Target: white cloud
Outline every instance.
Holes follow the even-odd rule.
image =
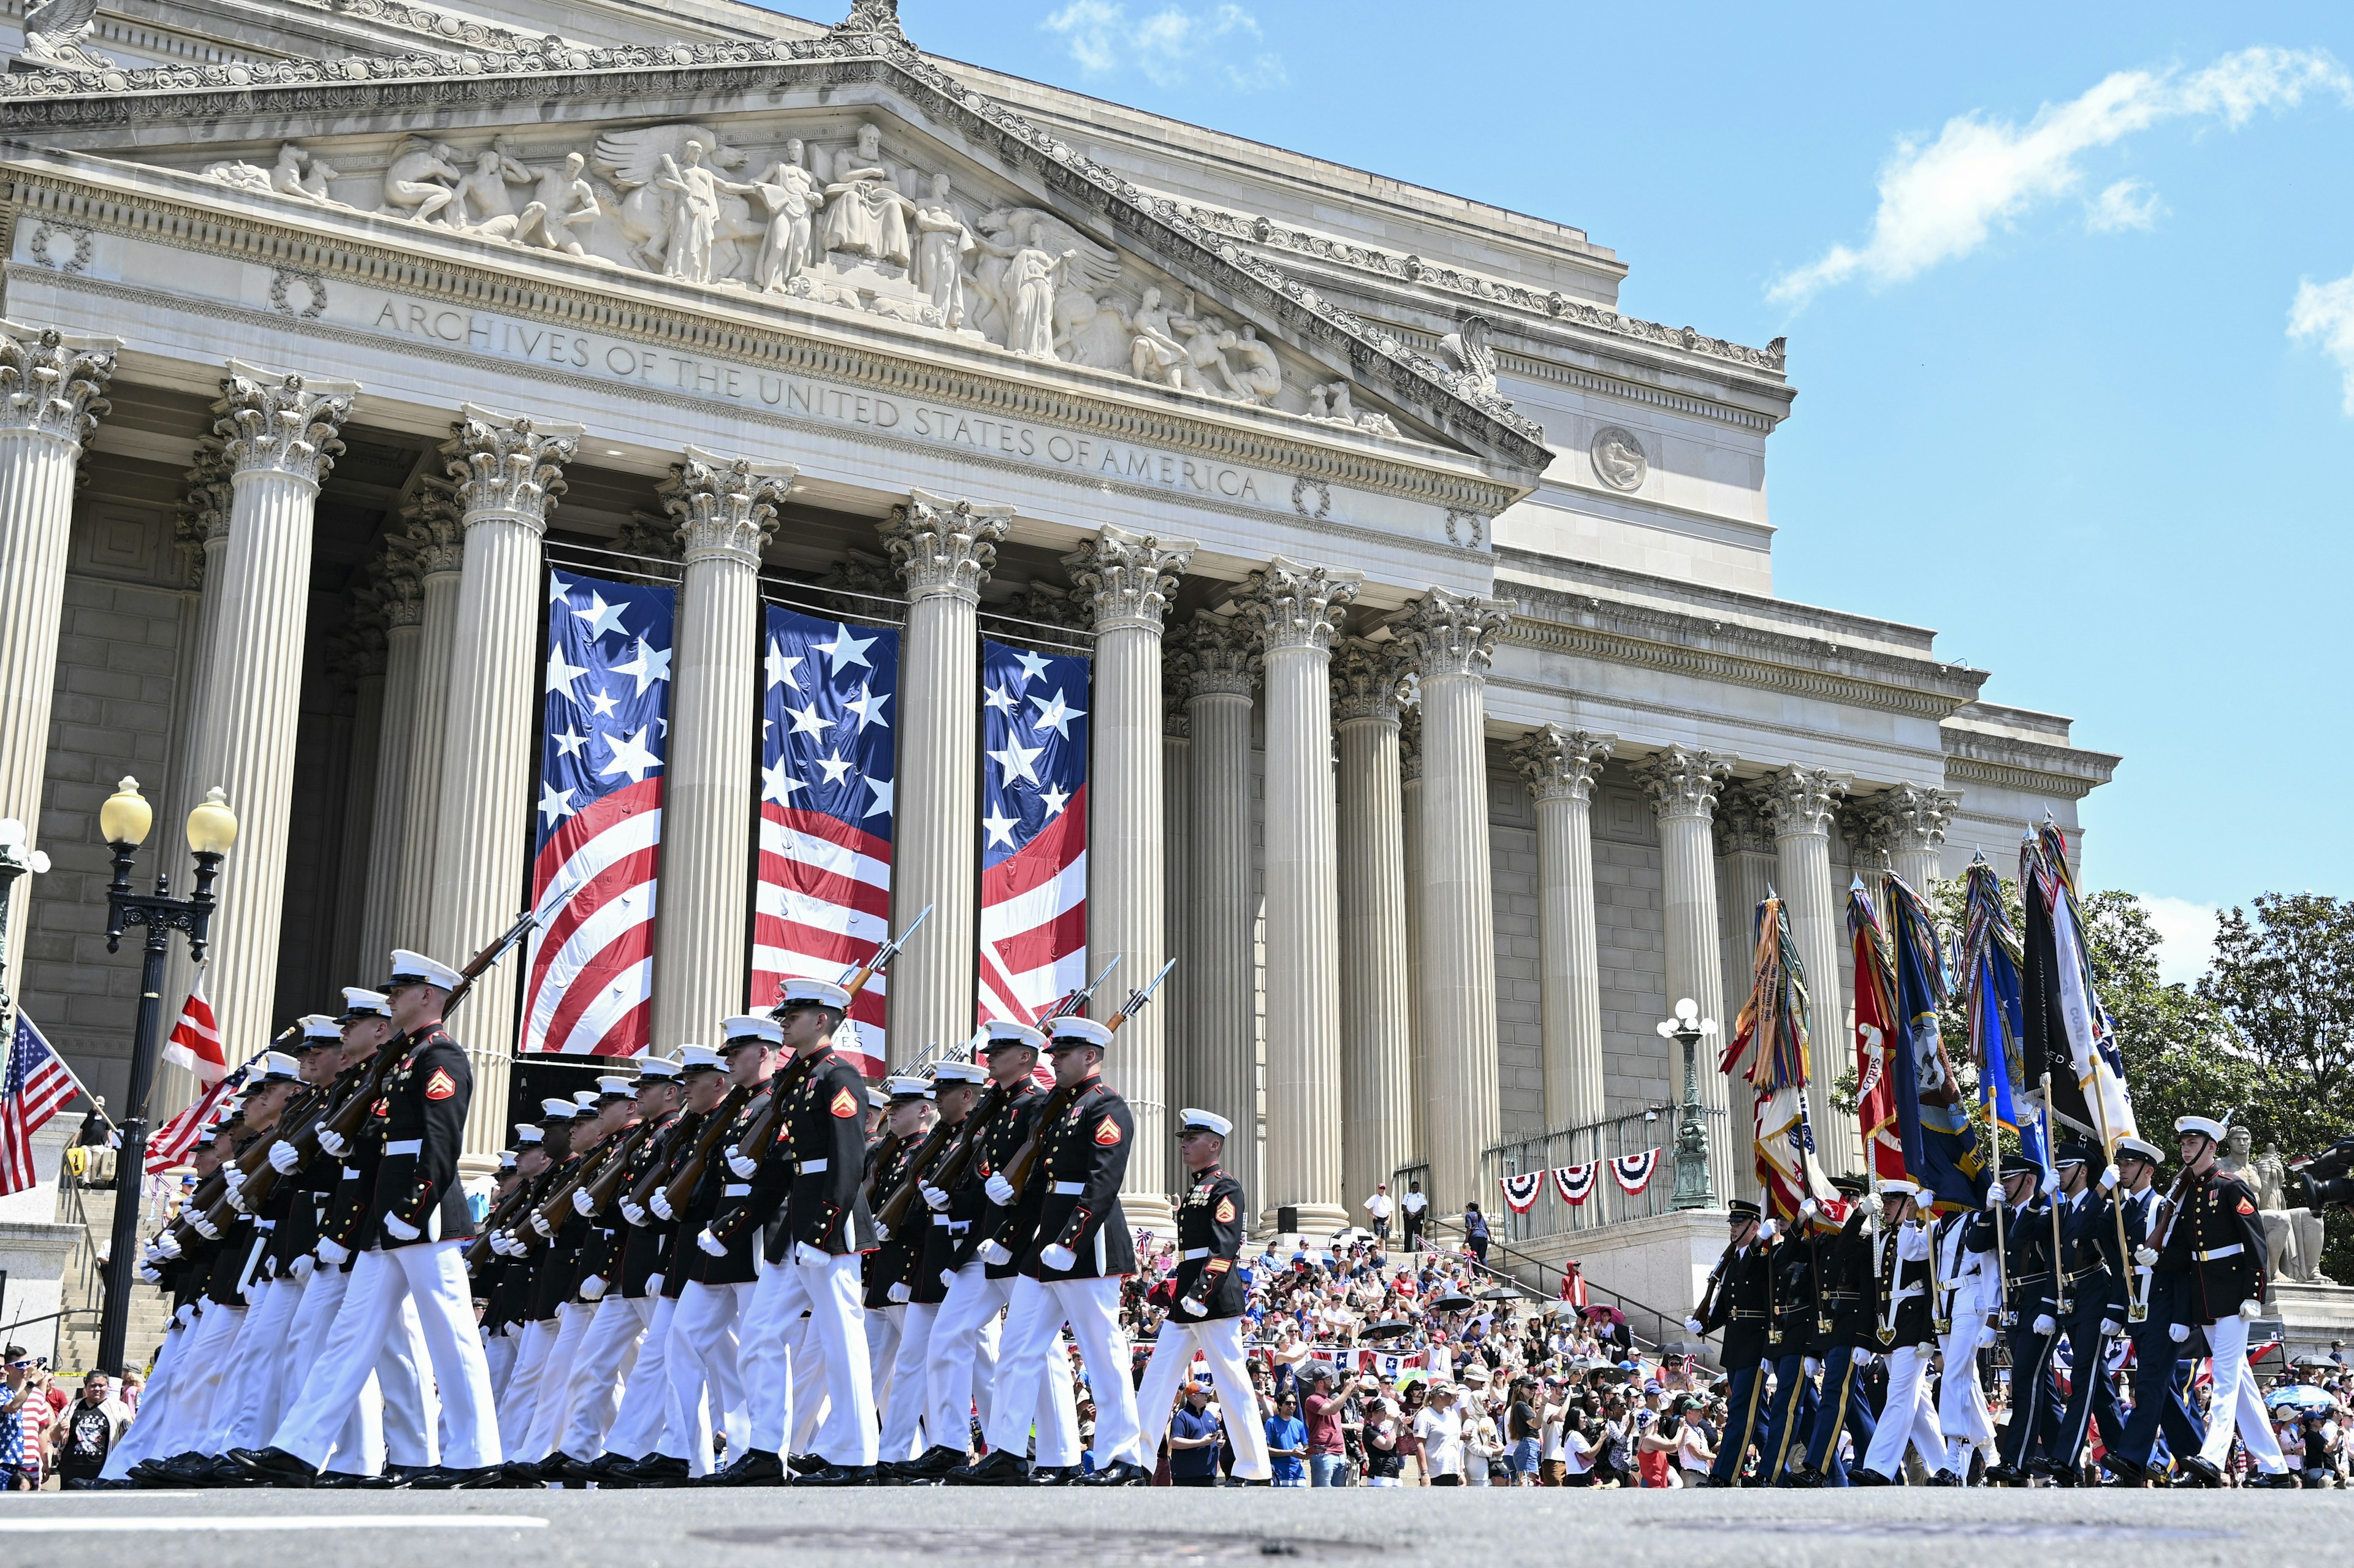
[[[2290,313],[2289,335],[2296,341],[2315,340],[2339,364],[2343,376],[2343,410],[2349,416],[2354,416],[2354,274],[2320,285],[2302,281]]]
[[[2156,192],[2137,179],[2125,179],[2108,185],[2088,207],[2086,227],[2088,232],[2099,234],[2135,229],[2152,229],[2158,217],[2167,211]]]
[[[1183,84],[1204,72],[1236,90],[1246,91],[1284,85],[1288,79],[1279,55],[1262,49],[1263,35],[1255,16],[1237,4],[1224,4],[1198,12],[1170,5],[1140,18],[1131,18],[1122,0],[1071,0],[1064,8],[1046,16],[1042,26],[1065,37],[1072,58],[1090,76],[1113,76],[1131,68],[1162,89]]]
[[[2080,155],[2168,120],[2199,118],[2236,129],[2261,109],[2293,108],[2310,92],[2331,91],[2354,103],[2354,78],[2327,51],[2255,48],[2228,55],[2199,71],[2115,72],[2073,101],[2045,106],[2024,126],[1972,112],[1949,120],[1933,143],[1902,140],[1879,177],[1880,203],[1869,238],[1860,248],[1836,244],[1820,260],[1776,280],[1767,295],[1777,302],[1801,304],[1820,290],[1860,278],[1877,285],[1903,281],[1940,263],[1967,256],[1985,243],[1993,228],[2071,192],[2083,181]],[[2104,192],[2156,216],[2134,181]]]
[[[2162,940],[2158,960],[2163,982],[2190,984],[2205,974],[2212,962],[2219,907],[2174,897],[2144,895],[2139,903]]]

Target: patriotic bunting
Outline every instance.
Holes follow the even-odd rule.
[[[1661,1150],[1657,1146],[1638,1153],[1617,1157],[1609,1161],[1611,1172],[1617,1186],[1628,1195],[1638,1195],[1647,1188],[1659,1166]]]
[[[978,976],[980,1021],[1032,1022],[1053,1003],[1087,984],[1087,816],[1091,661],[985,641],[982,650],[981,867]]]
[[[1582,1205],[1593,1192],[1599,1173],[1600,1162],[1555,1168],[1549,1172],[1556,1195],[1565,1203],[1574,1206]]]
[[[1542,1171],[1502,1176],[1500,1181],[1505,1202],[1513,1213],[1526,1214],[1532,1208],[1543,1189],[1544,1174]]]

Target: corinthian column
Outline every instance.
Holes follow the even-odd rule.
[[[740,1006],[747,993],[747,931],[758,688],[748,677],[758,643],[760,552],[777,525],[776,508],[798,470],[722,457],[690,447],[662,493],[684,553],[683,612],[675,645],[668,764],[663,800],[662,892],[657,920],[652,1038],[658,1052],[706,1034]]]
[[[1421,1030],[1429,1039],[1432,1098],[1424,1107],[1434,1213],[1453,1213],[1486,1195],[1480,1189],[1480,1158],[1498,1139],[1500,1125],[1493,908],[1484,732],[1484,675],[1507,615],[1490,600],[1436,589],[1391,621],[1419,678],[1423,729],[1423,974]]]
[[[1407,980],[1406,906],[1399,726],[1404,666],[1394,648],[1350,639],[1332,652],[1331,697],[1339,740],[1338,825],[1343,1202],[1354,1206],[1412,1160],[1414,1027]]]
[[[379,971],[395,945],[405,848],[403,841],[414,754],[422,743],[419,722],[423,660],[424,589],[419,553],[406,534],[396,534],[387,541],[379,592],[385,624],[383,704],[376,784],[370,821],[366,915],[361,927],[357,971],[352,983],[369,984],[384,977]]]
[[[575,455],[579,428],[501,415],[468,405],[442,451],[456,489],[465,545],[448,684],[429,925],[429,954],[444,962],[461,965],[512,925],[525,892],[535,726],[541,691],[535,662],[547,601],[541,551],[546,515],[564,488],[560,468]],[[466,1154],[488,1157],[504,1146],[519,962],[511,959],[482,977],[453,1032],[465,1044],[475,1083],[465,1146]]]
[[[1013,508],[983,506],[916,492],[880,528],[882,541],[906,583],[909,605],[902,660],[900,752],[895,811],[894,930],[899,929],[929,905],[931,922],[894,965],[888,996],[890,1052],[898,1065],[930,1041],[961,1041],[972,1032],[977,933],[979,597],[1011,524]]]
[[[1193,1079],[1194,965],[1186,934],[1191,906],[1191,728],[1184,704],[1192,659],[1181,642],[1165,650],[1161,754],[1163,801],[1163,931],[1166,954],[1178,960],[1156,1003],[1163,1016],[1164,1079],[1171,1103],[1181,1107],[1199,1106]],[[1169,1164],[1172,1192],[1180,1189],[1173,1151]]]
[[[1362,575],[1276,559],[1249,577],[1240,599],[1243,618],[1254,629],[1265,661],[1267,697],[1266,879],[1266,1220],[1280,1207],[1297,1206],[1301,1231],[1326,1234],[1346,1223],[1341,1199],[1338,903],[1329,663],[1333,619],[1359,596]]]
[[[403,513],[408,521],[402,535],[419,581],[416,687],[409,744],[404,757],[397,877],[387,885],[387,901],[392,912],[381,953],[370,952],[370,962],[384,963],[394,947],[421,950],[429,945],[433,899],[440,874],[437,866],[441,779],[450,707],[451,659],[456,637],[466,539],[453,500],[437,489],[429,489]]]
[[[1183,925],[1188,982],[1190,1054],[1182,1073],[1191,1105],[1229,1118],[1235,1129],[1231,1164],[1237,1171],[1249,1172],[1257,1146],[1257,1033],[1253,974],[1252,695],[1259,663],[1246,629],[1204,613],[1185,631],[1185,709],[1190,730],[1191,911]]]
[[[1617,737],[1565,729],[1557,724],[1543,726],[1514,749],[1513,758],[1534,796],[1538,825],[1542,1024],[1546,1126],[1551,1128],[1590,1124],[1604,1118],[1606,1097],[1590,807],[1593,787]]]
[[[78,337],[0,320],[0,816],[20,821],[37,847],[69,538],[75,470],[85,438],[110,407],[102,395],[114,368],[115,339]],[[19,954],[25,949],[23,877],[12,882],[6,977],[7,994],[21,995]]]
[[[1717,890],[1710,821],[1734,758],[1675,745],[1658,753],[1637,775],[1657,810],[1661,849],[1668,1007],[1687,997],[1719,1024],[1719,1033],[1702,1044],[1698,1076],[1704,1107],[1724,1112],[1732,1102],[1727,1081],[1711,1053],[1718,1051],[1730,1030],[1735,999],[1726,991],[1721,965]],[[1734,1192],[1733,1171],[1742,1170],[1741,1192],[1754,1187],[1747,1157],[1751,1131],[1745,1102],[1740,1117],[1714,1121],[1710,1129],[1711,1182],[1721,1200]],[[1669,1062],[1667,1078],[1681,1089],[1681,1059]],[[1734,1143],[1744,1153],[1736,1167]]]
[[[1405,892],[1406,978],[1412,1039],[1407,1143],[1410,1165],[1428,1163],[1428,1114],[1432,1093],[1429,1044],[1420,1027],[1424,979],[1422,948],[1424,895],[1422,711],[1418,705],[1403,709],[1400,720],[1402,858]],[[1394,1189],[1393,1197],[1402,1200],[1406,1191],[1402,1185]]]
[[[1890,868],[1917,894],[1926,896],[1930,884],[1941,876],[1942,850],[1952,813],[1963,797],[1956,791],[1902,782],[1857,804],[1857,815],[1865,824],[1870,844],[1888,855]]]
[[[1810,1077],[1809,1111],[1823,1163],[1831,1172],[1859,1170],[1861,1153],[1857,1118],[1832,1104],[1831,1086],[1851,1056],[1842,991],[1845,952],[1843,910],[1830,871],[1829,826],[1848,789],[1848,779],[1825,770],[1791,766],[1760,782],[1757,794],[1774,830],[1777,860],[1777,885],[1789,914],[1793,937],[1806,971],[1809,999]]]
[[[1129,987],[1145,984],[1165,962],[1162,626],[1168,602],[1196,546],[1193,540],[1155,538],[1108,525],[1066,561],[1076,599],[1091,608],[1095,630],[1087,903],[1089,964],[1097,970],[1118,954]],[[1137,1222],[1161,1231],[1172,1227],[1165,1005],[1148,1008],[1125,1025],[1116,1078],[1133,1108],[1138,1146],[1128,1167],[1127,1201]],[[1096,1017],[1108,1020],[1128,988],[1108,986],[1092,1001]]]
[[[240,823],[236,850],[223,863],[211,948],[211,996],[229,1062],[240,1062],[263,1047],[270,1036],[281,934],[293,769],[318,488],[343,449],[337,435],[358,389],[355,383],[271,375],[232,361],[215,423],[233,486],[228,546],[207,595],[218,594],[203,710],[194,724],[197,781],[223,789]]]

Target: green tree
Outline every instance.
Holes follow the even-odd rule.
[[[2237,907],[2219,916],[2215,960],[2210,973],[2200,982],[2199,992],[2230,1017],[2241,1038],[2269,1065],[2295,1076],[2303,1090],[2320,1102],[2343,1105],[2354,1082],[2354,899],[2268,893],[2253,899],[2253,916]]]

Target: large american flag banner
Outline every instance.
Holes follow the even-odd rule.
[[[1090,660],[1080,656],[1057,656],[986,641],[982,652],[982,822],[978,991],[981,1021],[1033,1022],[1045,1007],[1087,983],[1087,800]]]
[[[768,611],[764,654],[758,840],[749,1008],[763,1012],[775,1006],[779,981],[792,976],[833,980],[871,958],[889,938],[899,632],[886,628],[848,626],[772,606]],[[885,979],[877,974],[857,998],[836,1044],[872,1079],[885,1072]]]
[[[17,1015],[4,1075],[0,1073],[0,1196],[31,1189],[37,1181],[31,1137],[82,1092],[80,1086],[29,1018]]]
[[[649,1046],[652,952],[676,591],[667,586],[624,584],[555,570],[551,574],[539,790],[535,816],[530,897],[544,919],[532,934],[525,976],[522,1052],[616,1056],[635,1054]]]

